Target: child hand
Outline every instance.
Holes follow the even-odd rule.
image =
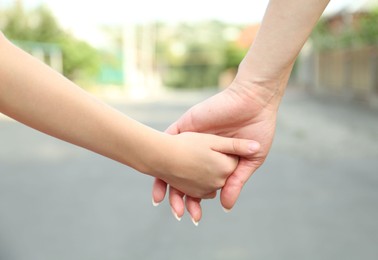
[[[173,187],[190,196],[197,198],[210,198],[214,197],[217,190],[223,187],[229,175],[234,171],[238,164],[238,160],[239,156],[250,156],[257,152],[255,148],[260,146],[254,141],[243,139],[221,137],[215,135],[187,132],[176,135],[165,135],[163,149],[159,154],[156,161],[150,165],[155,166],[146,173],[160,178]]]

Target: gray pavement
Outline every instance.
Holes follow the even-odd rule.
[[[300,91],[288,89],[280,110],[276,138],[269,157],[263,167],[253,176],[244,189],[237,205],[231,213],[225,215],[217,200],[203,202],[204,216],[198,228],[194,227],[187,215],[179,222],[173,219],[167,201],[155,209],[151,204],[150,192],[152,179],[110,160],[39,133],[15,122],[0,119],[0,260],[61,260],[176,259],[215,259],[219,260],[260,259],[344,259],[378,260],[378,112],[369,110],[356,104],[313,98]],[[167,98],[148,102],[127,104],[117,103],[113,105],[135,118],[161,131],[190,106],[211,93],[201,94]]]

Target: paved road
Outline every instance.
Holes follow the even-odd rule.
[[[378,259],[378,113],[350,104],[314,99],[298,91],[288,91],[281,107],[276,138],[270,156],[263,167],[252,178],[245,188],[237,205],[231,213],[224,214],[217,200],[204,202],[204,217],[199,226],[194,227],[187,216],[179,223],[172,217],[167,201],[157,208],[152,207],[150,195],[151,179],[110,160],[51,138],[13,122],[0,120],[0,260],[55,260],[182,259],[215,259],[219,260],[270,259],[310,260],[314,259]],[[162,130],[191,104],[206,97],[202,95],[191,95],[189,99],[178,98],[139,103],[113,105],[152,127]]]

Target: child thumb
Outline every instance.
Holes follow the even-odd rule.
[[[233,138],[222,138],[221,142],[216,142],[216,145],[212,148],[215,150],[222,153],[233,155],[242,156],[240,157],[248,156],[252,155],[256,153],[260,150],[260,144],[257,142],[252,140]]]

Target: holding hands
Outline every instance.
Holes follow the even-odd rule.
[[[204,134],[188,132],[184,132],[176,135],[161,134],[158,147],[159,152],[153,152],[154,156],[147,155],[150,159],[143,163],[148,167],[144,172],[149,175],[158,177],[165,183],[167,183],[188,195],[197,198],[214,198],[217,190],[223,187],[230,174],[233,173],[238,164],[239,156],[252,156],[259,150],[259,144],[253,141],[242,139],[221,137],[209,134]],[[158,190],[156,196],[164,195],[161,190]]]
[[[275,128],[277,107],[264,101],[259,93],[254,93],[251,91],[247,93],[243,91],[243,87],[234,82],[229,88],[218,94],[196,105],[190,109],[177,121],[168,128],[166,132],[170,134],[178,134],[188,131],[192,131],[216,134],[216,135],[253,140],[257,141],[261,145],[250,143],[255,146],[255,153],[237,153],[240,157],[237,166],[233,169],[232,173],[227,179],[222,187],[220,196],[222,205],[226,210],[230,210],[234,205],[240,193],[243,186],[249,178],[263,163],[268,153],[272,143]],[[184,213],[184,194],[186,198],[185,204],[193,220],[197,223],[201,217],[200,198],[207,198],[209,197],[191,196],[187,193],[171,184],[170,189],[169,200],[174,214],[180,218]],[[164,180],[156,179],[153,188],[153,199],[155,203],[161,202],[164,198],[166,191],[167,184]],[[223,152],[229,153],[230,151],[223,150]]]
[[[257,141],[261,147],[258,152],[252,155],[245,155],[240,157],[237,167],[227,179],[221,191],[221,202],[226,211],[233,207],[240,193],[243,186],[249,178],[262,164],[267,156],[273,140],[276,122],[277,112],[296,58],[303,45],[306,41],[317,21],[330,0],[308,0],[303,3],[297,0],[270,0],[259,31],[255,40],[239,67],[238,73],[230,87],[220,93],[189,109],[186,113],[167,129],[166,133],[175,134],[190,131],[216,134],[222,136],[244,138]],[[201,219],[200,199],[205,197],[193,197],[170,186],[169,200],[174,214],[182,217],[185,205],[196,224]],[[156,179],[153,186],[153,199],[156,204],[162,201],[166,192],[167,183],[161,179]]]
[[[15,46],[0,33],[0,55],[2,59],[0,66],[0,112],[5,114],[37,130],[103,155],[156,178],[153,188],[153,201],[156,205],[163,200],[169,183],[169,200],[174,214],[179,220],[187,207],[195,225],[200,219],[202,214],[200,204],[201,198],[215,198],[217,190],[221,189],[221,204],[227,211],[233,207],[244,185],[252,174],[264,163],[272,144],[278,108],[291,72],[295,59],[314,26],[330,0],[308,0],[303,3],[297,0],[270,0],[259,32],[253,44],[239,67],[239,71],[230,87],[190,109],[163,133],[150,128],[128,117],[94,98],[70,81]]]
[[[259,144],[249,139],[228,138],[204,133],[195,133],[187,131],[181,131],[171,135],[157,131],[130,118],[91,96],[76,85],[44,64],[15,46],[0,34],[0,55],[4,61],[0,66],[0,94],[0,112],[39,131],[113,159],[151,176],[155,177],[194,198],[212,198],[216,196],[216,191],[222,187],[238,165],[239,157],[251,157],[259,150]],[[165,195],[163,190],[157,190],[157,196]]]

